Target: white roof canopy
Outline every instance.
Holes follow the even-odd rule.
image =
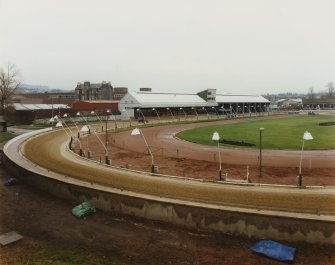
[[[61,109],[69,108],[70,107],[65,104],[28,104],[14,103],[13,106],[15,109],[16,110],[47,110],[56,109],[60,108]]]
[[[269,103],[271,102],[262,96],[244,95],[223,95],[217,94],[216,97],[216,102],[219,103],[247,103],[245,104],[252,103]]]
[[[153,107],[155,108],[176,107],[196,107],[217,106],[217,103],[210,103],[206,101],[197,95],[195,94],[189,94],[169,93],[135,92],[129,92],[130,97],[126,97],[119,102],[121,103],[132,105],[143,108],[149,108]]]

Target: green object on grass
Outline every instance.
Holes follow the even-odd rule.
[[[89,202],[83,202],[72,209],[72,214],[78,218],[83,218],[96,212],[96,210],[94,206]]]

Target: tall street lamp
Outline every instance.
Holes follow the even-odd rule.
[[[123,109],[122,112],[125,112],[128,117],[130,125],[131,128],[132,125],[130,115],[128,113],[126,109]]]
[[[219,166],[220,164],[219,171],[219,179],[220,181],[224,181],[225,179],[225,177],[222,171],[222,167],[221,156],[219,143],[220,137],[218,132],[214,132],[212,138],[213,141],[217,141],[218,145],[219,161]]]
[[[64,115],[63,113],[63,118],[69,117],[70,119],[77,129],[78,133],[78,136],[76,137],[80,138],[79,128],[78,127],[76,123],[69,114],[65,113]]]
[[[105,145],[107,149],[108,143],[108,122],[110,111],[108,108],[106,111],[106,122],[105,137]]]
[[[158,113],[156,109],[154,108],[151,109],[154,111],[155,111],[158,118],[160,120],[159,114]]]
[[[213,108],[216,113],[218,117],[219,115],[219,114],[216,108],[214,107],[212,107],[212,110]]]
[[[307,140],[313,140],[312,134],[307,131],[306,130],[303,136],[302,148],[300,158],[299,171],[299,175],[297,177],[298,186],[301,187],[302,185],[303,177],[301,171],[302,165],[302,161],[304,145],[304,141]]]
[[[170,108],[166,108],[166,110],[169,110],[171,115],[173,119],[174,122],[174,116]]]
[[[143,113],[140,109],[139,107],[136,111],[141,114],[143,121],[144,125],[145,123],[145,117]]]
[[[88,130],[87,131],[89,135],[90,133],[90,127],[88,123],[87,119],[83,118],[85,117],[81,115],[81,112],[77,112],[76,115],[77,116],[81,117],[85,122],[86,124],[86,126]],[[83,131],[82,129],[83,129],[82,127],[80,131],[84,132]],[[86,130],[85,131],[86,133]]]
[[[194,110],[196,114],[197,119],[198,121],[198,114],[196,110],[196,108],[192,107],[192,110]]]
[[[202,107],[203,111],[204,109],[207,115],[207,119],[209,119],[209,114],[206,108],[204,107]]]
[[[100,118],[95,111],[91,111],[91,115],[95,115],[97,117],[101,124],[102,128],[102,133],[104,129],[104,128],[103,124]]]
[[[258,181],[260,185],[260,180],[262,177],[262,133],[263,133],[265,129],[263,128],[259,128],[260,138],[260,147],[259,162],[260,160],[259,166],[260,164],[259,171],[260,171],[259,174],[259,181]]]
[[[144,135],[140,129],[138,128],[136,128],[132,130],[131,135],[134,136],[138,135],[142,135],[143,139],[150,154],[151,158],[151,172],[154,173],[158,173],[158,166],[154,165],[154,158],[152,153],[147,142],[145,137],[144,136]]]
[[[108,154],[107,145],[106,147],[100,138],[97,134],[93,128],[93,132],[98,139],[99,141],[102,145],[105,150],[105,163],[109,165],[111,165],[111,161],[108,156]]]
[[[180,111],[181,109],[184,114],[185,118],[185,121],[187,117],[186,113],[182,107],[180,107]]]

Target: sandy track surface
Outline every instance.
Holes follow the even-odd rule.
[[[68,139],[63,130],[58,130],[50,133],[46,133],[40,136],[32,138],[24,144],[22,151],[25,156],[37,164],[70,177],[101,184],[114,188],[131,191],[140,194],[145,194],[163,197],[169,199],[178,199],[193,202],[201,203],[204,207],[209,204],[220,206],[226,205],[262,209],[272,209],[288,212],[304,212],[314,214],[320,214],[333,215],[335,212],[335,194],[333,189],[301,189],[285,188],[263,187],[248,187],[196,181],[187,181],[179,179],[163,178],[146,174],[134,173],[109,168],[74,156],[65,151],[64,143]],[[146,129],[147,137],[153,139],[157,131],[153,128],[151,129]]]
[[[142,129],[145,136],[148,140],[148,144],[158,155],[162,154],[165,156],[175,157],[177,156],[204,161],[212,161],[218,160],[218,151],[217,147],[211,147],[180,140],[175,137],[179,132],[189,129],[207,126],[218,125],[222,125],[239,122],[243,122],[243,120],[224,120],[205,123],[196,123],[181,125],[161,126]],[[299,166],[301,151],[262,150],[262,163],[264,166],[287,167],[295,167]],[[225,163],[239,165],[258,165],[259,161],[259,150],[255,150],[234,148],[225,148],[221,147],[221,151],[222,161]],[[323,151],[304,151],[303,156],[303,167],[308,168],[310,162],[314,168],[335,168],[335,150],[325,150]],[[128,131],[114,135],[114,145],[122,148],[136,152],[143,152],[144,144],[138,144],[136,137],[131,137]],[[280,116],[276,118],[282,118]]]

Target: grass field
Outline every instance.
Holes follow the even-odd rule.
[[[265,149],[292,150],[300,150],[302,145],[302,138],[305,131],[309,131],[315,140],[305,141],[304,150],[314,150],[335,149],[335,126],[319,126],[319,123],[324,122],[335,122],[335,116],[316,115],[314,116],[289,116],[285,118],[268,120],[255,120],[253,119],[241,121],[240,123],[205,127],[193,129],[181,132],[178,136],[180,138],[192,142],[208,145],[217,145],[217,143],[212,141],[212,135],[216,130],[220,135],[220,139],[243,141],[257,145],[253,147],[242,147],[234,145],[227,145],[223,144],[223,146],[245,148],[259,148],[260,134],[258,129],[263,127],[265,129],[262,135],[262,147]]]
[[[15,137],[15,135],[11,133],[5,132],[0,132],[0,142],[4,142],[9,140],[14,137]]]

